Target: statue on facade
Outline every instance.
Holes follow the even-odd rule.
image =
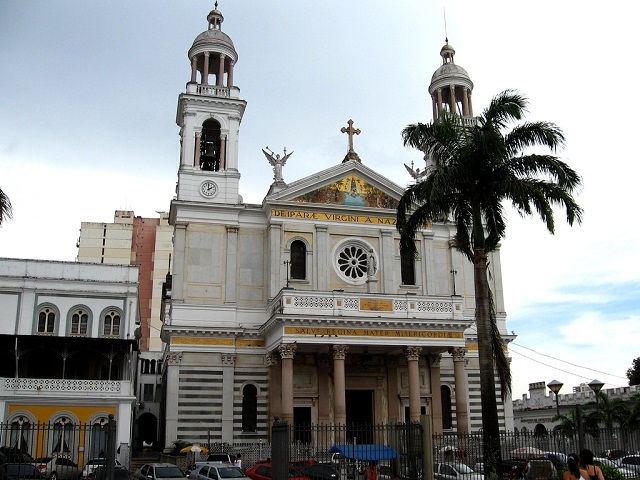
[[[424,177],[426,176],[427,170],[426,168],[421,171],[419,167],[414,170],[414,164],[412,160],[411,165],[411,167],[405,164],[404,165],[406,169],[412,178],[418,182],[419,181]]]
[[[367,275],[368,277],[372,277],[376,275],[377,269],[377,264],[373,249],[370,249],[367,259]]]
[[[268,152],[263,149],[262,150],[267,159],[272,166],[274,171],[274,181],[277,183],[284,183],[282,172],[282,168],[285,164],[288,159],[294,152],[291,152],[287,154],[285,146],[283,156],[282,158],[279,154],[275,154],[268,147],[265,147]]]

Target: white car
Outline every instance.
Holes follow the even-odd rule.
[[[93,458],[88,461],[84,466],[82,473],[82,479],[88,479],[93,478],[95,473],[96,468],[106,465],[106,458]],[[124,468],[122,464],[117,460],[115,460],[115,468]]]
[[[434,463],[434,478],[437,480],[484,480],[484,475],[473,470],[473,469],[462,463],[457,463]]]
[[[251,480],[240,468],[229,464],[221,463],[210,463],[201,466],[190,472],[189,477],[192,480],[221,480],[225,479],[246,480]]]

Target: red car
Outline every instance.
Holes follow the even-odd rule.
[[[272,465],[270,461],[266,461],[264,462],[260,461],[249,469],[245,471],[245,474],[253,480],[272,480]],[[295,467],[289,466],[289,476],[290,480],[311,480],[306,477],[301,475]]]

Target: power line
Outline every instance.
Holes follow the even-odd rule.
[[[513,342],[509,345],[515,345],[519,347],[530,351],[538,355],[550,358],[557,361],[579,368],[591,371],[605,375],[626,380],[628,378],[613,374],[612,374],[569,362],[553,356],[542,353],[528,347]],[[537,361],[518,352],[513,351],[524,357],[532,360]],[[537,362],[547,366],[552,366],[550,365],[544,364],[541,362]],[[565,371],[565,373],[571,373],[566,371]]]

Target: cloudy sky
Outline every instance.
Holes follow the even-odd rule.
[[[440,64],[439,51],[445,40],[445,9],[448,39],[456,51],[455,61],[466,69],[474,83],[474,111],[480,111],[496,93],[508,88],[518,89],[530,99],[529,119],[554,121],[564,129],[568,145],[560,155],[583,176],[584,186],[577,198],[586,211],[582,226],[568,228],[559,214],[556,236],[549,235],[541,222],[511,214],[501,254],[509,329],[519,335],[511,347],[515,399],[521,397],[530,382],[560,380],[565,394],[574,386],[598,378],[609,388],[627,385],[625,373],[640,352],[640,252],[640,230],[633,218],[640,167],[633,141],[640,101],[633,80],[638,69],[635,50],[640,44],[637,22],[640,6],[619,0],[604,2],[425,0],[389,2],[366,0],[309,2],[249,0],[220,0],[224,31],[231,36],[240,56],[233,77],[248,105],[240,130],[241,193],[246,202],[259,203],[271,184],[272,172],[260,149],[295,151],[283,171],[288,182],[341,162],[347,148],[347,137],[339,132],[351,117],[362,132],[354,146],[364,163],[404,187],[410,180],[402,163],[421,165],[421,155],[402,146],[400,132],[408,123],[432,120],[427,89],[433,72]],[[187,50],[206,25],[206,15],[214,3],[206,0],[112,0],[106,3],[76,0],[1,0],[0,11],[0,185],[14,204],[14,218],[0,229],[0,257],[74,260],[81,221],[111,221],[115,209],[130,209],[145,217],[167,209],[175,188],[179,146],[175,117],[177,97],[191,76]]]

